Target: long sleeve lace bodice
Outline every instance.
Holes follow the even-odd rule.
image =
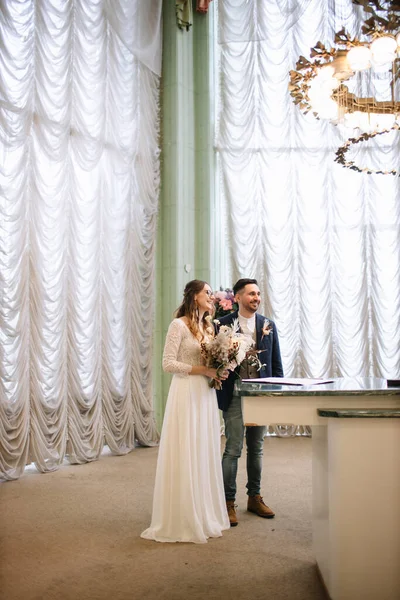
[[[201,354],[200,344],[192,334],[182,319],[174,319],[171,323],[168,330],[165,343],[162,364],[164,371],[177,374],[188,376],[191,371],[192,366],[200,365],[204,365],[204,360]]]

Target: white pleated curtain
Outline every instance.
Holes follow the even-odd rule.
[[[257,277],[262,291],[265,312],[276,320],[279,331],[285,374],[304,377],[361,376],[400,377],[400,201],[399,178],[391,176],[359,174],[333,163],[335,152],[343,138],[341,132],[331,124],[317,120],[310,114],[305,117],[293,103],[288,91],[289,71],[294,69],[299,55],[310,56],[310,49],[319,40],[328,44],[333,43],[334,33],[343,26],[352,33],[359,32],[363,13],[348,0],[219,0],[218,5],[218,52],[219,56],[216,149],[223,203],[227,217],[231,269],[234,280],[241,276]],[[395,133],[366,150],[358,150],[358,158],[399,169],[400,157],[399,134]]]
[[[154,293],[154,249],[159,180],[159,88],[161,53],[161,0],[144,3],[139,0],[13,0],[1,2],[0,93],[0,478],[17,479],[27,463],[34,462],[40,471],[55,470],[66,456],[74,464],[97,459],[106,443],[114,454],[130,452],[136,443],[151,444],[157,439],[152,410],[151,364]]]

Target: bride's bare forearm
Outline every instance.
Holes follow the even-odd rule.
[[[188,374],[193,375],[198,375],[213,376],[208,374],[208,372],[212,370],[203,365],[193,365],[192,368],[191,372]]]
[[[193,375],[203,375],[211,379],[215,379],[219,381],[226,379],[228,376],[228,371],[226,370],[220,373],[218,373],[217,369],[205,366],[200,365],[192,366],[192,371],[188,374]]]

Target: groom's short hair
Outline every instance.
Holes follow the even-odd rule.
[[[233,287],[233,294],[235,295],[240,291],[247,285],[249,284],[253,284],[258,285],[257,279],[243,278],[237,281]]]

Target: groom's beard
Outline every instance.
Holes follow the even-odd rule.
[[[260,303],[261,302],[252,302],[248,304],[247,310],[251,312],[256,313],[259,307]]]

